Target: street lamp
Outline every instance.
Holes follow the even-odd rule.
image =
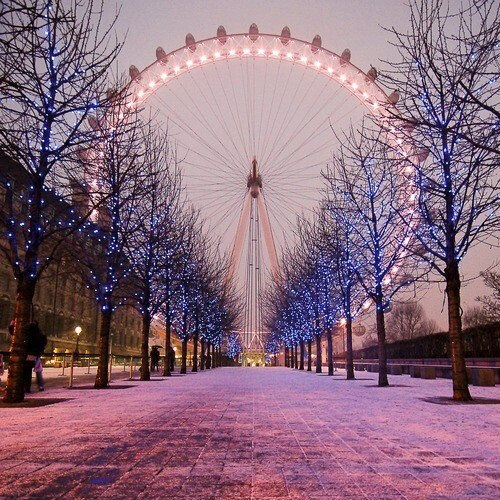
[[[82,329],[80,326],[76,326],[74,330],[74,331],[77,336],[76,346],[75,350],[75,354],[78,355],[79,353],[79,338],[82,331]]]
[[[343,347],[344,357],[346,354],[345,339],[346,325],[347,323],[346,318],[341,318],[339,322],[340,326],[342,326],[342,349]]]

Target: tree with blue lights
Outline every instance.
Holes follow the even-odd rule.
[[[114,113],[105,115],[93,123],[93,127],[99,131],[99,139],[92,148],[86,151],[85,161],[92,171],[93,183],[98,186],[103,200],[93,216],[85,225],[81,233],[84,250],[77,246],[74,253],[75,269],[86,284],[93,292],[99,306],[100,314],[99,337],[99,357],[95,384],[95,388],[106,388],[108,384],[108,369],[110,334],[113,315],[117,308],[126,305],[135,306],[134,301],[129,301],[136,280],[129,260],[128,245],[140,232],[142,220],[137,217],[144,197],[149,189],[147,175],[144,165],[145,151],[143,147],[143,125],[139,120],[136,112],[129,113],[126,119],[117,118],[126,110],[125,101],[118,94],[114,102]]]
[[[150,124],[142,130],[142,146],[144,153],[141,160],[143,171],[145,175],[146,189],[137,207],[134,217],[137,222],[137,231],[132,232],[125,247],[126,256],[129,262],[133,279],[132,296],[142,317],[141,360],[140,380],[150,380],[149,361],[149,340],[151,323],[164,304],[165,294],[163,276],[165,261],[164,254],[172,239],[178,236],[176,221],[182,219],[180,215],[181,205],[181,179],[175,152],[171,147],[168,133],[161,131],[156,133]]]
[[[325,255],[325,260],[331,273],[332,286],[338,295],[338,309],[345,320],[346,338],[346,379],[354,379],[352,332],[352,323],[361,309],[365,295],[356,274],[361,271],[360,267],[361,263],[356,257],[356,249],[359,245],[360,241],[354,241],[360,236],[354,229],[357,216],[351,212],[349,206],[333,191],[328,189],[326,199],[322,205],[319,215],[317,244],[322,250]]]
[[[15,315],[5,402],[21,402],[24,397],[22,370],[25,356],[24,341],[24,330],[31,317],[33,295],[40,277],[57,255],[66,239],[82,226],[94,208],[89,206],[84,214],[72,208],[72,187],[85,184],[81,166],[76,160],[77,151],[86,148],[96,137],[96,132],[87,127],[87,119],[98,108],[102,111],[109,105],[101,93],[106,84],[108,70],[115,60],[120,48],[110,34],[111,27],[103,29],[101,9],[91,1],[65,2],[61,0],[3,2],[0,29],[0,148],[3,154],[19,166],[12,176],[1,177],[0,182],[5,195],[0,220],[3,236],[0,247],[11,267],[17,283]],[[44,208],[50,204],[54,211]]]
[[[390,307],[392,298],[401,288],[414,282],[417,276],[416,261],[414,257],[413,244],[410,227],[417,223],[417,216],[411,204],[407,179],[399,173],[400,162],[395,161],[389,150],[380,140],[383,131],[369,131],[364,125],[358,132],[351,128],[333,159],[332,166],[326,176],[329,184],[329,191],[335,194],[335,199],[341,204],[335,215],[341,224],[349,230],[343,233],[344,239],[349,237],[353,255],[357,265],[351,267],[366,295],[375,305],[379,363],[379,386],[388,386],[386,348],[385,313]],[[405,214],[407,224],[402,224],[399,214]]]
[[[500,115],[498,110],[499,74],[500,5],[496,2],[462,2],[455,5],[428,0],[410,1],[410,30],[403,32],[391,29],[398,55],[386,77],[386,84],[399,88],[401,95],[390,124],[402,146],[393,148],[401,155],[410,150],[417,154],[407,154],[406,173],[415,186],[416,208],[421,223],[410,227],[412,235],[424,247],[419,256],[430,264],[434,272],[444,283],[447,300],[453,381],[453,398],[462,401],[470,400],[462,335],[461,285],[460,264],[471,248],[479,242],[498,244],[499,178],[498,174]],[[407,223],[405,212],[401,211],[401,223]]]

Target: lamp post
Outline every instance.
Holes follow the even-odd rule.
[[[346,355],[345,336],[346,330],[346,326],[347,322],[345,318],[342,318],[339,323],[342,328],[342,346],[344,355],[344,359],[346,363],[347,362]]]
[[[112,359],[113,353],[112,355],[113,341],[113,333],[110,333],[109,355],[109,370],[108,379],[111,380],[112,368]]]
[[[79,338],[82,331],[82,329],[80,326],[76,326],[74,330],[75,333],[77,337],[76,343],[76,347],[74,353],[76,355],[80,354],[79,353]]]

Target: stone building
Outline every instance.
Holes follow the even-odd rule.
[[[38,321],[43,331],[48,337],[47,351],[62,352],[74,350],[77,342],[76,327],[80,325],[79,352],[96,353],[99,327],[99,309],[91,291],[87,289],[76,273],[70,270],[64,258],[52,263],[42,276],[37,285],[33,302],[32,317]],[[141,318],[135,307],[120,307],[114,315],[111,331],[113,336],[113,353],[118,354],[132,354],[136,355],[140,353]],[[5,255],[0,251],[0,350],[8,350],[10,343],[8,325],[14,315],[16,282]],[[26,191],[27,174],[20,166],[7,157],[0,155],[0,177],[16,183],[20,192]],[[5,194],[0,185],[0,210],[6,210],[3,203]],[[23,210],[22,200],[18,202],[18,209]],[[5,238],[6,234],[0,234],[0,238]],[[54,207],[47,206],[48,211]]]

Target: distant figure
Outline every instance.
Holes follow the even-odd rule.
[[[32,372],[38,358],[39,359],[43,353],[47,343],[47,337],[42,334],[37,321],[28,324],[25,328],[24,340],[26,349],[26,358],[24,364],[24,381],[25,393],[31,393]],[[43,378],[40,371],[40,375],[37,374],[37,384],[40,391],[44,390]]]
[[[151,371],[158,371],[159,369],[160,353],[157,347],[153,346],[151,350],[150,357],[151,355]]]
[[[1,383],[1,377],[3,376],[4,372],[4,364],[3,355],[4,354],[0,353],[0,381]],[[1,391],[3,390],[0,383],[0,392]]]
[[[34,372],[35,372],[37,384],[39,391],[44,391],[43,367],[42,360],[41,362],[41,357],[37,357],[35,361]]]
[[[170,347],[169,355],[170,371],[172,372],[174,371],[175,363],[175,351],[171,345]]]

